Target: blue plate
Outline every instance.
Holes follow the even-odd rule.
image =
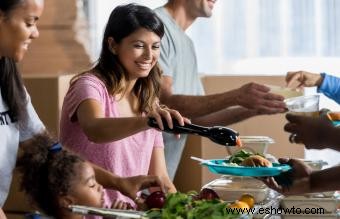
[[[290,166],[286,164],[272,163],[273,167],[257,167],[235,166],[229,166],[228,164],[229,160],[220,159],[216,159],[218,160],[206,160],[200,164],[206,166],[207,166],[212,173],[219,174],[223,174],[241,176],[263,177],[268,176],[275,176],[287,171],[291,170],[291,166]]]

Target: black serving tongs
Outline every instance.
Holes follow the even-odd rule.
[[[209,139],[218,144],[225,146],[242,146],[241,141],[239,137],[239,133],[229,128],[221,126],[206,127],[193,124],[186,124],[183,126],[179,125],[178,121],[174,119],[172,120],[173,124],[173,129],[170,129],[165,120],[163,118],[163,123],[164,129],[163,131],[172,133],[183,134],[193,134],[198,135],[209,138]],[[156,119],[152,118],[149,118],[148,124],[150,127],[159,128],[158,123],[157,125]]]

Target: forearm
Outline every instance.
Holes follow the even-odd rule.
[[[119,190],[121,186],[121,177],[117,176],[117,175],[106,170],[100,167],[95,164],[91,163],[92,167],[94,168],[96,179],[104,188],[110,189]]]
[[[174,185],[170,179],[168,174],[165,161],[164,150],[163,148],[154,148],[153,151],[152,155],[148,172],[148,175],[153,175],[157,176],[164,182],[164,186],[168,189],[168,192],[173,193],[177,191]]]
[[[223,126],[228,125],[239,122],[257,115],[257,114],[254,110],[250,110],[243,107],[232,107],[230,108],[221,110],[207,115],[192,119],[192,123],[193,123],[206,126],[214,126],[219,125]]]
[[[217,94],[201,96],[185,95],[161,95],[161,102],[169,107],[177,110],[183,115],[189,118],[199,117],[208,114],[218,111],[228,107],[237,105],[236,100],[236,89],[231,91]]]
[[[327,133],[328,137],[325,138],[327,138],[326,142],[326,146],[329,146],[327,147],[335,150],[340,151],[340,128],[332,127]]]
[[[340,166],[337,166],[323,170],[313,172],[310,176],[310,192],[311,192],[332,191],[340,189],[339,179],[340,175]]]
[[[81,125],[83,130],[89,139],[90,140],[97,143],[102,143],[115,141],[120,140],[127,137],[137,133],[145,130],[148,128],[147,121],[147,117],[133,117],[129,118],[100,118],[92,119],[91,121],[87,121],[85,125]]]

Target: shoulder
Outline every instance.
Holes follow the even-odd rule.
[[[72,84],[71,86],[74,87],[82,86],[86,85],[100,88],[104,88],[106,89],[105,83],[97,76],[92,72],[86,72],[86,73],[79,75]]]

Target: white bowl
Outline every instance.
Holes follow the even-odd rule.
[[[249,194],[254,197],[255,203],[259,203],[265,200],[268,194],[269,189],[264,183],[259,180],[255,179],[251,177],[230,177],[224,176],[211,182],[203,186],[203,188],[209,188],[214,190],[219,196],[222,200],[227,201],[233,201],[237,200],[244,194]]]
[[[249,151],[255,153],[266,154],[269,144],[275,143],[275,142],[272,138],[265,136],[240,136],[243,146],[241,147],[226,147],[227,151],[228,151],[229,155],[231,155],[240,151],[240,150],[244,150]]]
[[[294,89],[286,87],[284,87],[273,85],[264,85],[270,88],[270,92],[276,94],[283,96],[285,98],[290,98],[294,97],[301,96],[303,95],[303,91],[301,90]]]

